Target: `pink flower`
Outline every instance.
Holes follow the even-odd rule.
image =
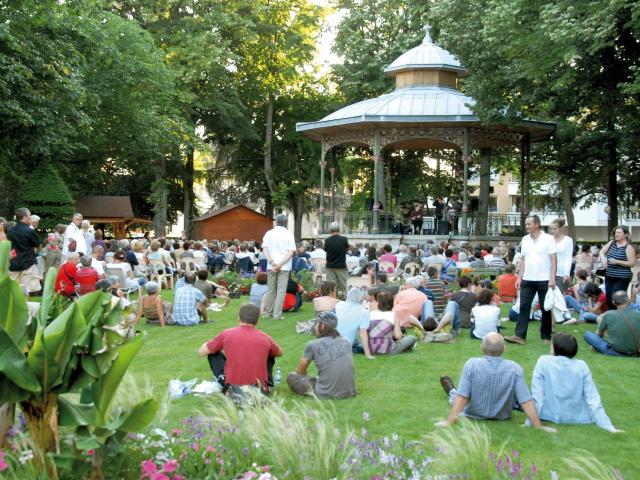
[[[93,456],[95,454],[95,450],[93,449],[91,449],[86,452],[88,456]]]
[[[141,477],[142,479],[147,478],[153,478],[157,472],[158,470],[157,465],[152,461],[154,460],[145,460],[147,461],[143,461],[141,465],[142,471]]]
[[[150,480],[171,480],[170,477],[161,472],[160,472],[153,474],[150,478]]]
[[[183,480],[183,477],[180,475],[176,474],[175,476],[174,474],[173,480]]]
[[[249,480],[254,478],[258,476],[258,475],[256,472],[252,471],[248,471],[242,475],[242,480]]]
[[[175,472],[178,465],[177,461],[174,459],[168,461],[162,465],[162,471],[166,473],[171,473]]]
[[[0,472],[7,470],[9,468],[8,464],[4,461],[5,453],[6,452],[1,452],[0,455]]]
[[[182,435],[183,431],[181,429],[177,428],[172,430],[172,434],[178,436]]]

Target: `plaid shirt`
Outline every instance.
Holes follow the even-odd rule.
[[[470,400],[465,408],[464,415],[474,418],[503,420],[510,418],[516,400],[520,404],[533,399],[525,381],[522,367],[513,361],[504,359],[500,357],[485,356],[484,358],[472,358],[465,363],[459,386],[456,393]]]
[[[393,336],[394,326],[393,324],[386,320],[377,320],[375,319],[371,321],[368,334],[369,338],[369,345],[371,353],[386,354],[390,352],[393,348],[394,340]]]
[[[205,297],[202,292],[190,284],[186,284],[183,277],[178,281],[176,285],[173,309],[173,323],[180,325],[193,325],[198,324],[200,320],[197,309],[197,304],[205,302]]]

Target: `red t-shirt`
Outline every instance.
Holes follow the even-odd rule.
[[[601,306],[598,313],[603,313],[607,311],[608,309],[607,301],[605,292],[601,292],[598,297],[597,301],[594,303],[599,303],[602,305]],[[592,303],[593,305],[593,300]]]
[[[498,294],[501,301],[506,302],[513,302],[517,294],[515,285],[518,277],[514,274],[503,274],[498,277]]]
[[[65,296],[69,296],[75,293],[75,287],[77,271],[77,266],[73,263],[65,262],[60,268],[57,274],[54,288],[55,292],[59,293]]]
[[[226,357],[226,362],[224,371],[226,383],[233,385],[254,385],[259,384],[266,387],[268,379],[267,362],[269,355],[274,357],[282,355],[282,351],[280,347],[270,336],[251,325],[241,324],[240,326],[222,331],[213,339],[206,343],[210,353],[216,353],[223,350]]]
[[[77,270],[76,277],[76,282],[80,285],[79,290],[79,294],[82,295],[92,292],[96,290],[95,286],[97,281],[99,280],[99,276],[97,272],[94,268],[90,267],[82,267]]]

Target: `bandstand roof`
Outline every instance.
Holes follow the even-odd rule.
[[[392,92],[343,107],[318,121],[297,123],[296,129],[311,139],[332,145],[343,143],[371,145],[370,130],[382,130],[388,138],[384,145],[394,144],[398,148],[442,148],[460,144],[460,134],[455,127],[472,127],[471,145],[479,148],[518,143],[525,133],[532,142],[547,140],[555,129],[555,123],[523,119],[518,125],[509,127],[499,124],[486,125],[473,113],[474,99],[457,90],[457,79],[465,74],[466,70],[453,55],[433,43],[427,25],[425,38],[420,45],[404,53],[385,69],[385,74],[396,78],[396,87]],[[456,140],[450,141],[451,136],[455,136]]]

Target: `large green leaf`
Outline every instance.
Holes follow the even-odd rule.
[[[55,282],[57,274],[57,268],[51,267],[47,272],[47,273],[43,287],[42,298],[39,312],[38,313],[38,324],[43,327],[46,326],[48,320],[51,314],[55,296],[54,293]]]
[[[0,241],[0,279],[4,278],[8,275],[8,271],[10,260],[11,242],[7,240]]]
[[[25,331],[29,315],[25,296],[18,282],[13,280],[8,276],[0,278],[0,324],[17,344],[19,343]]]
[[[81,335],[86,326],[83,313],[77,305],[73,305],[48,325],[44,330],[44,334],[43,339],[48,358],[52,359],[58,367],[54,378],[50,380],[52,386],[58,385],[62,380],[77,338]],[[65,315],[69,311],[69,316]]]
[[[95,407],[91,405],[74,404],[62,396],[58,398],[58,403],[59,413],[58,422],[60,426],[74,427],[90,425],[95,422]]]
[[[58,368],[54,360],[48,357],[43,341],[44,327],[38,326],[32,346],[28,353],[27,360],[28,367],[37,375],[44,390],[48,390],[57,373]]]
[[[25,355],[16,344],[5,329],[0,326],[0,372],[10,380],[17,386],[31,393],[38,393],[42,390],[38,378],[28,366]],[[0,392],[0,403],[2,403],[2,397],[5,392]]]
[[[118,348],[116,357],[113,361],[109,370],[100,380],[93,385],[92,392],[93,399],[99,413],[103,419],[107,418],[112,403],[115,397],[115,393],[131,362],[142,346],[145,340],[146,334],[139,334],[134,339]]]
[[[112,430],[120,430],[128,432],[137,432],[147,427],[153,420],[158,410],[160,405],[158,401],[152,398],[149,398],[137,404],[130,410],[108,424],[107,427]]]

